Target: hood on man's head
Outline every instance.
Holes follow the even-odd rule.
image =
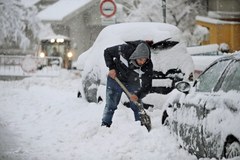
[[[150,55],[150,51],[148,46],[146,46],[148,45],[144,43],[140,43],[136,48],[135,50],[130,57],[131,60],[133,60],[141,58],[145,58],[149,59]]]

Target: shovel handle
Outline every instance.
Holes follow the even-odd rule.
[[[127,95],[130,99],[131,95],[131,94],[121,81],[116,77],[115,76],[115,80],[123,90]],[[139,106],[141,106],[141,104],[139,102],[135,101],[132,102]]]
[[[138,107],[140,111],[140,113],[139,111],[140,115],[141,125],[143,125],[147,128],[148,132],[151,130],[151,120],[150,118],[146,113],[142,105],[140,105],[142,104],[136,101],[133,101],[133,103],[135,103]],[[116,77],[115,76],[115,80],[127,95],[130,99],[131,94],[120,80]]]

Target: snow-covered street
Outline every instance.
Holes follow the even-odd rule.
[[[0,152],[0,160],[221,160],[227,159],[221,157],[232,158],[228,160],[240,160],[240,127],[237,127],[240,122],[240,28],[240,0],[167,0],[36,0],[0,0]],[[135,121],[133,111],[124,104],[128,99],[145,103],[146,113],[150,116],[152,128],[150,132],[139,121]],[[119,78],[132,93],[122,97],[117,110],[114,104],[119,101],[121,90],[109,83],[107,76]],[[102,118],[106,96],[109,101],[113,101],[105,111],[108,121]],[[138,110],[131,106],[134,111],[138,120]],[[218,157],[216,158],[198,158],[196,157]],[[108,91],[106,95],[106,85],[108,85]],[[112,120],[111,114],[115,110]],[[83,97],[80,97],[80,90]]]
[[[80,80],[79,76],[64,70],[63,70],[60,77],[54,78],[38,78],[34,77],[28,78],[18,81],[0,81],[0,138],[1,142],[0,149],[0,160],[7,160],[11,159],[18,160],[96,160],[105,159],[120,160],[138,159],[143,160],[149,159],[154,160],[196,160],[197,158],[191,155],[186,151],[179,148],[176,141],[167,129],[161,125],[161,110],[155,110],[149,113],[152,119],[153,130],[148,133],[145,127],[140,126],[140,122],[135,122],[132,111],[121,104],[113,119],[113,124],[110,128],[100,127],[101,119],[104,103],[98,104],[85,102],[85,100],[76,96]]]

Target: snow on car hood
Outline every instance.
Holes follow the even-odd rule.
[[[156,54],[152,54],[153,67],[154,67],[153,69],[157,71],[161,71],[164,73],[165,73],[170,69],[177,69],[177,68],[181,69],[183,73],[185,73],[184,79],[187,80],[189,77],[190,73],[192,73],[194,68],[193,61],[191,57],[187,52],[185,44],[182,42],[181,42],[178,44],[170,49],[159,51],[152,51],[154,52],[152,53],[157,52]]]

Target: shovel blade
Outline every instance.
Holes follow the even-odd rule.
[[[141,125],[144,125],[147,129],[149,133],[151,129],[151,121],[150,116],[149,116],[145,113],[146,114],[142,114],[140,115]]]

